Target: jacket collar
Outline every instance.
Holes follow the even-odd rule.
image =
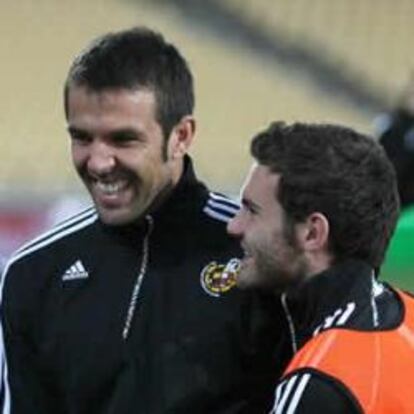
[[[338,310],[345,309],[350,302],[354,303],[359,307],[371,306],[370,300],[372,296],[373,284],[373,271],[371,267],[364,262],[352,260],[347,260],[311,277],[300,285],[288,290],[285,294],[285,301],[289,317],[294,326],[297,341],[299,346],[313,335],[314,331],[324,323],[326,319],[335,314]]]
[[[176,186],[160,206],[155,210],[150,212],[156,221],[172,220],[172,215],[182,220],[186,214],[190,214],[201,210],[208,196],[208,190],[197,178],[194,169],[192,159],[187,154],[184,159],[184,166],[182,175]]]
[[[156,223],[157,227],[162,226],[164,230],[171,226],[175,227],[176,225],[181,224],[188,218],[201,211],[208,197],[208,190],[205,185],[198,180],[195,173],[191,156],[187,155],[184,158],[184,165],[183,172],[177,184],[166,197],[159,206],[147,213],[151,215]],[[147,223],[144,216],[140,216],[136,221],[120,226],[112,226],[102,223],[103,230],[112,234],[117,234],[122,237],[127,236],[134,239],[139,235],[146,232]]]

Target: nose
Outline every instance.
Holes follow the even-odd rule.
[[[87,164],[88,170],[90,173],[98,175],[104,175],[110,173],[114,168],[116,164],[116,157],[113,149],[108,145],[104,142],[96,141],[91,144],[90,147],[89,155]]]

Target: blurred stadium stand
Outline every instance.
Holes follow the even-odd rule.
[[[347,0],[332,1],[326,0],[314,0],[310,2],[303,0],[279,0],[275,1],[263,0],[252,1],[234,0],[212,0],[217,4],[221,4],[229,10],[238,14],[261,30],[274,37],[282,37],[294,48],[305,48],[316,58],[330,63],[341,71],[352,74],[356,82],[365,84],[377,95],[385,97],[393,95],[401,86],[413,64],[411,49],[411,42],[414,32],[412,21],[414,10],[414,3],[410,0]]]
[[[410,48],[414,29],[410,19],[414,14],[414,3],[409,0],[315,0],[311,2],[304,0],[98,0],[62,2],[52,0],[0,2],[0,49],[2,56],[0,123],[2,161],[0,165],[0,212],[5,217],[13,212],[21,216],[22,223],[30,216],[35,224],[24,231],[17,224],[18,237],[11,236],[10,229],[0,220],[0,253],[9,254],[8,250],[50,222],[50,216],[64,200],[69,200],[70,209],[78,209],[86,200],[77,196],[84,193],[71,167],[61,100],[62,85],[69,65],[76,53],[95,36],[107,31],[142,24],[158,29],[179,46],[194,71],[196,83],[198,131],[193,151],[201,176],[222,191],[236,194],[249,163],[248,146],[251,135],[274,119],[337,122],[349,125],[365,132],[372,132],[372,119],[380,111],[391,105],[414,66]],[[402,285],[414,287],[414,282],[403,280]]]

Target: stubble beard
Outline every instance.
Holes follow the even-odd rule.
[[[260,290],[282,293],[287,289],[300,283],[305,279],[307,271],[307,263],[302,250],[296,244],[286,241],[273,250],[257,246],[251,249],[251,261],[244,267],[242,266],[237,282],[238,286],[243,289],[256,288]]]

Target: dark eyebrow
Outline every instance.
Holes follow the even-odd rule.
[[[109,135],[113,136],[122,135],[133,135],[139,138],[143,138],[144,134],[143,133],[132,128],[120,128],[122,129],[117,129],[110,132]]]
[[[81,129],[71,126],[68,126],[67,129],[68,133],[71,135],[79,133],[86,133],[88,132]]]
[[[144,133],[138,130],[130,128],[123,128],[115,130],[114,130],[108,133],[108,137],[112,140],[120,142],[126,141],[124,142],[132,141],[145,142],[147,141],[146,136]]]
[[[121,128],[109,132],[108,135],[111,138],[119,139],[125,137],[133,137],[139,140],[145,140],[145,134],[132,128]],[[67,129],[68,133],[73,136],[82,135],[89,135],[88,131],[83,129],[68,125]]]

